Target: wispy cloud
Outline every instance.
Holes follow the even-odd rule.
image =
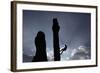
[[[48,51],[47,54],[48,61],[54,61],[54,58],[53,51]]]
[[[90,48],[84,46],[80,46],[77,48],[72,49],[71,48],[70,53],[68,51],[68,50],[62,54],[61,59],[61,61],[72,60],[84,60],[92,58],[91,57],[91,52]],[[70,56],[66,56],[66,54],[68,55]],[[69,54],[67,54],[68,52]]]
[[[79,46],[78,48],[72,50],[72,51],[71,55],[69,59],[72,60],[79,60],[86,59],[90,59],[90,51],[87,47],[83,46]]]
[[[91,58],[91,51],[90,48],[88,48],[84,46],[79,46],[78,48],[75,48],[70,50],[70,53],[69,52],[67,49],[66,52],[63,52],[63,54],[61,55],[61,61],[67,61],[67,60],[86,60],[86,59],[90,59]],[[52,50],[47,51],[47,58],[48,58],[48,61],[54,61],[54,52]],[[28,56],[25,56],[25,60],[27,62],[31,61],[31,59],[27,60],[28,59],[28,57],[31,58],[33,57],[33,55],[28,55]],[[67,48],[70,49],[70,48]],[[33,51],[33,50],[30,50]],[[49,49],[49,48],[48,48]],[[70,55],[69,54],[70,54]]]

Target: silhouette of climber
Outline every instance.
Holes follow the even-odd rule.
[[[67,45],[65,43],[65,47],[61,49],[60,50],[60,55],[65,51],[67,50]]]
[[[41,31],[40,30],[37,34],[37,35],[35,39],[36,53],[36,54],[33,58],[32,62],[46,61],[47,61],[46,49],[46,45],[45,34]]]
[[[60,53],[59,40],[59,32],[60,28],[59,24],[57,20],[57,18],[53,18],[53,24],[52,28],[53,32],[53,41],[54,53],[54,61],[60,61]]]

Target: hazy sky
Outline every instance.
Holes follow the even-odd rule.
[[[85,58],[87,55],[89,59],[90,57],[90,50],[91,46],[90,44],[91,40],[90,42],[91,32],[90,34],[91,30],[91,23],[89,22],[91,22],[90,18],[91,20],[91,15],[88,13],[83,13],[67,12],[59,12],[43,11],[39,11],[27,10],[23,10],[23,55],[24,53],[23,60],[25,62],[30,61],[32,58],[32,56],[35,56],[36,48],[34,43],[34,39],[36,36],[39,30],[43,31],[45,33],[46,45],[47,52],[48,56],[48,58],[52,58],[50,57],[51,53],[53,57],[53,37],[52,28],[53,22],[53,18],[57,18],[59,23],[60,28],[59,35],[59,40],[60,48],[64,47],[65,43],[68,42],[68,47],[67,51],[62,54],[61,59],[62,60],[80,59],[82,59],[82,57],[80,58],[77,56],[81,55],[85,55]],[[84,49],[86,51],[84,52],[83,50],[83,52],[80,50]],[[77,51],[77,53],[79,54],[75,55]],[[28,57],[30,57],[29,61],[28,58]],[[72,55],[73,53],[74,51],[74,55]],[[87,50],[88,52],[88,53],[86,52]],[[87,59],[86,57],[85,59]],[[86,54],[83,54],[84,53]],[[83,58],[84,60],[84,57]]]

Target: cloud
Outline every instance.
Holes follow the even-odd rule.
[[[74,60],[84,60],[92,58],[91,57],[90,53],[91,55],[90,51],[91,53],[90,48],[83,46],[79,46],[78,48],[72,49],[70,53],[69,54],[68,49],[65,53],[64,51],[63,54],[61,56],[61,61]],[[54,61],[54,56],[53,51],[48,51],[47,54],[48,61]],[[67,56],[66,57],[66,55],[67,55]]]
[[[79,60],[86,59],[90,59],[90,49],[84,46],[80,46],[77,48],[72,50],[71,55],[69,59],[72,60]]]
[[[90,51],[90,48],[84,46],[80,46],[77,48],[70,50],[70,53],[68,49],[66,52],[63,52],[63,54],[61,55],[61,61],[67,61],[67,60],[86,60],[86,59],[90,59],[91,58],[91,55],[90,55],[91,54],[90,52],[92,51]],[[54,54],[52,50],[47,51],[47,59],[48,59],[48,61],[54,61]],[[29,62],[31,59],[33,55],[28,55],[29,58],[27,58],[27,56],[25,56],[24,60],[25,59],[25,62]],[[33,50],[31,50],[32,52]],[[67,55],[67,56],[66,55]],[[30,58],[30,59],[29,59]],[[28,59],[29,59],[29,60]]]
[[[48,51],[47,54],[48,61],[54,61],[53,51]]]

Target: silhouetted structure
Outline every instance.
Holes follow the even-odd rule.
[[[53,32],[53,41],[54,53],[54,61],[60,61],[60,53],[59,40],[59,33],[60,27],[58,23],[57,18],[54,18],[53,20],[53,24],[52,28]]]
[[[47,61],[46,48],[45,34],[41,31],[40,30],[37,34],[37,35],[35,39],[36,50],[36,54],[33,59],[32,62],[46,61]]]

